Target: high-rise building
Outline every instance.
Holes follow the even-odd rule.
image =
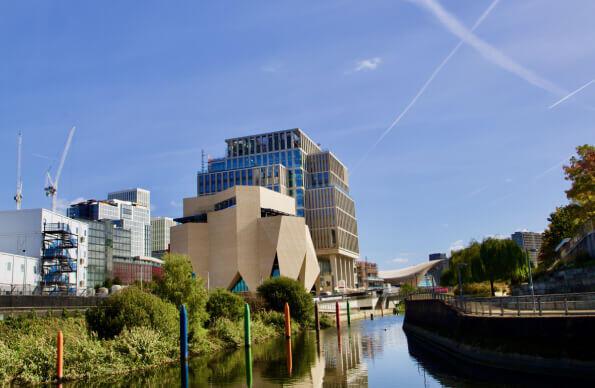
[[[210,195],[237,185],[249,185],[262,186],[293,197],[296,203],[296,215],[305,217],[311,233],[319,262],[321,272],[318,287],[320,291],[330,291],[338,289],[355,288],[355,262],[359,256],[358,236],[354,202],[349,195],[348,169],[331,151],[324,150],[299,129],[293,129],[228,139],[226,157],[208,160],[208,169],[197,174],[197,188],[198,196]]]
[[[379,278],[378,273],[378,267],[375,262],[371,262],[367,261],[356,261],[357,275],[357,282],[358,288],[383,288],[383,279]]]
[[[110,220],[121,221],[121,227],[131,231],[131,256],[151,256],[151,245],[150,202],[149,191],[141,189],[135,189],[108,194],[109,200],[89,200],[71,205],[67,212],[70,217],[79,219],[96,220]],[[139,201],[120,200],[114,197],[131,198]]]
[[[534,267],[538,266],[538,261],[539,251],[541,247],[542,243],[542,233],[535,232],[521,231],[517,231],[511,235],[512,240],[521,248],[527,253]]]
[[[165,217],[155,217],[151,219],[152,250],[152,256],[155,257],[160,258],[168,251],[170,243],[170,228],[178,224],[173,218]]]
[[[442,260],[446,259],[447,257],[446,253],[432,253],[430,254],[429,255],[429,261]]]

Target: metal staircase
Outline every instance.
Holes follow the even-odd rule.
[[[76,258],[72,258],[70,250],[78,248],[78,237],[72,233],[68,224],[64,223],[46,223],[43,228],[43,232],[42,273],[41,285],[43,294],[76,294],[77,276],[76,277],[77,265]],[[74,272],[74,276],[70,275]]]

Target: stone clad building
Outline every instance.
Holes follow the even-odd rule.
[[[181,224],[171,228],[170,252],[188,255],[197,274],[206,280],[209,288],[223,288],[237,292],[254,292],[261,283],[270,277],[285,276],[299,280],[307,290],[312,289],[319,275],[320,270],[310,232],[303,217],[296,216],[296,204],[292,197],[258,186],[235,186],[211,195],[183,199],[183,217],[175,220]]]

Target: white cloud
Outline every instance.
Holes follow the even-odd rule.
[[[78,197],[72,200],[69,200],[58,197],[56,203],[56,211],[59,213],[65,214],[67,209],[70,205],[85,201],[86,199],[82,197]]]
[[[280,63],[271,63],[261,67],[261,71],[269,73],[275,73],[281,70],[282,66]]]
[[[394,263],[399,263],[401,264],[409,262],[409,259],[407,258],[398,257],[391,260],[390,261]]]
[[[378,66],[382,63],[382,59],[379,57],[373,57],[375,58],[370,58],[358,61],[353,71],[357,72],[362,71],[371,71],[376,70]]]
[[[480,187],[467,194],[466,198],[471,198],[476,196],[488,189],[488,188],[487,184],[486,186]]]
[[[171,202],[170,200],[170,205],[173,207],[177,208],[181,208],[182,207],[182,203],[174,200],[172,200]]]
[[[451,254],[453,251],[457,251],[465,248],[465,244],[464,244],[463,240],[457,240],[450,244],[449,251]]]

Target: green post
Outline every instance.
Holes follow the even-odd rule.
[[[245,346],[250,348],[251,344],[251,333],[250,312],[250,307],[248,303],[245,304],[244,315],[244,328]]]
[[[347,319],[348,325],[349,327],[351,323],[350,314],[350,304],[348,300],[347,302]]]
[[[252,358],[252,354],[251,347],[245,347],[245,353],[246,375],[246,383],[247,387],[251,388],[253,385],[253,373]]]

